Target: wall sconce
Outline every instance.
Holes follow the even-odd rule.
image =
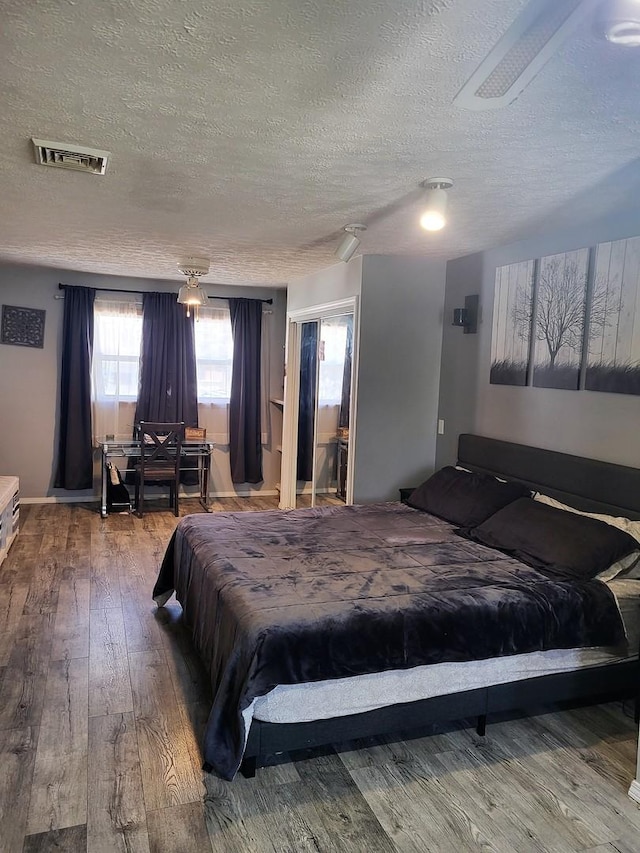
[[[465,297],[465,304],[463,308],[456,308],[453,312],[453,320],[452,325],[464,328],[464,334],[475,334],[477,330],[479,299],[479,295],[470,295]]]
[[[425,208],[420,219],[420,224],[425,230],[432,231],[437,231],[445,227],[447,221],[446,217],[448,202],[447,190],[453,186],[453,181],[448,178],[436,177],[427,179],[419,185],[426,189],[425,198]]]
[[[346,263],[350,260],[361,242],[358,236],[358,232],[365,231],[368,226],[356,223],[345,226],[343,230],[346,232],[335,252],[336,257]]]

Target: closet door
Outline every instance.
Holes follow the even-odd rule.
[[[353,341],[353,314],[346,314],[333,317],[321,318],[317,351],[318,377],[316,399],[316,421],[312,495],[313,505],[335,505],[346,501],[352,359]]]
[[[319,320],[300,323],[299,332],[300,349],[299,360],[300,367],[299,374],[298,416],[296,462],[296,508],[313,506],[314,461],[315,457],[316,437],[317,386],[318,382],[318,352]]]
[[[357,316],[357,297],[288,314],[287,355],[284,408],[280,507],[284,509],[347,503],[351,498],[352,461],[348,457],[353,442],[354,384],[352,376],[356,368]]]

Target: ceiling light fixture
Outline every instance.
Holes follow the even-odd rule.
[[[419,185],[423,187],[427,190],[425,197],[426,206],[420,218],[420,224],[425,230],[432,231],[436,231],[440,230],[445,226],[447,221],[446,217],[448,201],[447,190],[453,186],[453,181],[448,178],[435,177],[427,179]]]
[[[640,0],[610,0],[601,3],[597,17],[599,27],[607,40],[613,44],[635,47],[640,47]]]
[[[356,224],[350,224],[344,227],[345,234],[335,252],[335,255],[342,261],[346,263],[351,259],[361,242],[356,233],[367,230],[367,225],[355,223]]]
[[[209,260],[200,258],[188,258],[178,263],[178,269],[183,275],[187,276],[187,282],[180,287],[177,298],[177,303],[186,305],[187,309],[187,317],[190,317],[190,308],[193,306],[197,308],[206,305],[208,297],[206,293],[199,284],[199,277],[208,274],[210,267]]]

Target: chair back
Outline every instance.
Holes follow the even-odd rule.
[[[141,466],[143,478],[148,477],[156,477],[172,472],[174,477],[179,477],[180,458],[185,428],[184,422],[170,423],[146,422],[142,421],[137,426],[138,436],[141,443]]]

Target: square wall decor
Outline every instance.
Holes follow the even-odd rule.
[[[1,323],[1,343],[5,344],[40,348],[44,347],[45,310],[3,305]]]

